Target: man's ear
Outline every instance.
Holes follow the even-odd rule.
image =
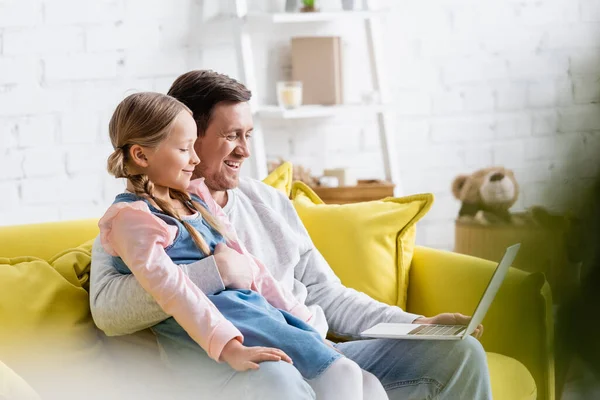
[[[199,135],[194,143],[194,149],[197,155],[198,154],[199,156],[201,148],[203,136],[201,136]]]
[[[148,159],[145,154],[145,150],[142,146],[136,145],[132,145],[129,150],[129,155],[131,159],[132,162],[137,166],[143,168],[147,168],[148,166]]]

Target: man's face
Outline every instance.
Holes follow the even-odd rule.
[[[207,187],[213,191],[223,191],[237,187],[239,180],[240,168],[245,159],[250,156],[249,141],[253,128],[252,115],[250,105],[246,102],[238,103],[220,103],[215,106],[212,116],[204,136],[198,137],[194,147],[201,161],[195,168],[195,177],[204,177]]]

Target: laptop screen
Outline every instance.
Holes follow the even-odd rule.
[[[464,336],[472,334],[477,327],[482,321],[485,316],[501,285],[507,273],[508,269],[512,264],[517,254],[521,244],[516,244],[507,248],[488,285],[473,314],[472,318],[465,331]]]

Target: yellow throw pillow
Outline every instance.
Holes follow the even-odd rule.
[[[66,279],[72,284],[84,288],[86,291],[89,290],[89,276],[91,264],[91,250],[95,239],[91,239],[78,247],[65,250],[50,258],[49,263]]]
[[[344,285],[365,293],[376,300],[405,309],[407,295],[409,271],[415,244],[416,222],[426,214],[433,202],[433,194],[420,194],[399,198],[387,198],[382,200],[340,205],[327,205],[304,183],[294,182],[292,189],[293,204],[315,244]]]
[[[31,385],[44,398],[59,398],[58,394],[67,390],[72,397],[85,397],[90,388],[105,384],[107,389],[113,387],[113,374],[110,360],[90,314],[89,297],[87,289],[92,240],[79,247],[62,251],[48,261],[34,257],[0,258],[0,358]]]
[[[33,356],[55,355],[59,354],[65,358],[95,355],[101,346],[90,312],[88,294],[86,290],[91,254],[91,241],[80,247],[64,251],[48,261],[33,257],[0,258],[0,336],[0,359],[5,360]]]
[[[290,195],[292,184],[293,168],[291,162],[284,162],[269,174],[263,181],[264,183],[273,187],[281,191],[289,197]]]

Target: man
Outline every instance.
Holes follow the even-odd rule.
[[[225,211],[247,248],[270,269],[273,275],[313,312],[312,325],[324,336],[328,332],[340,337],[357,338],[360,332],[380,322],[466,324],[470,318],[459,314],[443,314],[430,318],[407,313],[399,308],[378,302],[363,294],[343,286],[314,245],[289,200],[278,191],[254,180],[238,178],[241,165],[250,155],[249,146],[253,125],[249,102],[251,94],[243,85],[228,77],[211,71],[192,71],[179,77],[168,92],[192,109],[198,128],[198,139],[194,147],[201,160],[196,170],[196,176],[203,177],[215,200]],[[459,399],[491,399],[491,391],[485,354],[479,342],[471,337],[463,341],[411,341],[376,339],[344,342],[335,345],[342,353],[379,378],[391,399],[423,399],[432,397]],[[94,246],[90,297],[92,314],[97,325],[109,335],[123,335],[147,328],[169,317],[142,289],[133,276],[119,275],[112,267],[111,261],[97,240]],[[195,379],[198,398],[205,394],[218,394],[220,398],[295,399],[314,399],[314,394],[294,367],[284,362],[262,363],[257,371],[238,373],[225,364],[218,364],[207,357],[194,356],[195,360],[188,379]],[[246,288],[250,279],[242,259],[231,249],[220,246],[213,255],[193,264],[181,267],[207,295],[229,288]],[[474,336],[480,336],[481,326]]]

